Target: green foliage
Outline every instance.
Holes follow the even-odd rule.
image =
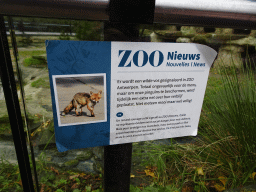
[[[0,192],[11,191],[15,191],[19,192],[23,191],[22,186],[19,170],[18,165],[13,165],[9,163],[9,162],[2,159],[1,158],[0,167]]]
[[[256,99],[254,75],[251,70],[242,74],[238,75],[234,67],[231,72],[222,68],[222,77],[223,87],[218,90],[218,94],[210,96],[210,102],[207,107],[208,114],[209,128],[201,131],[203,138],[201,143],[210,147],[205,147],[201,152],[201,157],[206,158],[206,154],[209,162],[219,162],[221,165],[221,173],[227,177],[232,178],[229,185],[232,186],[237,186],[246,182],[254,170],[255,166],[255,155],[256,149],[254,136],[256,133],[256,122],[255,118],[256,114]],[[211,156],[208,155],[210,152]]]
[[[35,67],[45,67],[47,66],[47,62],[45,58],[46,57],[36,56],[32,56],[32,57],[24,59],[24,62],[23,63],[25,67],[30,67],[28,66],[32,67],[30,66]]]
[[[136,149],[133,155],[141,157],[143,165],[156,166],[155,172],[157,176],[157,182],[165,186],[173,182],[175,186],[180,186],[183,191],[190,191],[189,187],[196,191],[222,191],[229,188],[233,188],[253,183],[255,183],[256,167],[255,163],[256,153],[255,137],[256,133],[256,105],[255,76],[254,72],[249,70],[244,71],[233,66],[221,67],[217,70],[212,70],[209,78],[199,125],[200,126],[198,138],[194,144],[173,144],[169,146],[146,145],[140,151]],[[140,191],[135,188],[134,191]]]
[[[193,42],[201,44],[206,44],[208,40],[209,37],[207,35],[197,34],[195,37],[194,35]]]
[[[9,116],[7,115],[3,115],[5,116],[0,117],[0,133],[6,134],[4,133],[6,133],[10,134],[11,132],[11,128],[9,120]],[[38,122],[38,118],[29,114],[28,115],[28,119],[29,123],[34,123]],[[23,115],[22,118],[23,126],[25,126],[25,122],[24,117]]]
[[[7,115],[0,117],[0,125],[1,123],[0,129],[0,133],[4,133],[9,132],[10,133],[11,132],[9,119],[8,115]]]
[[[70,40],[70,34],[66,32],[63,30],[61,33],[61,35],[59,37],[60,40]]]
[[[74,159],[75,160],[70,160],[64,163],[66,166],[75,166],[80,162],[78,160]]]
[[[92,151],[88,150],[85,151],[81,154],[77,155],[76,159],[80,161],[84,161],[90,159],[93,155]]]
[[[140,188],[136,187],[132,185],[130,185],[130,192],[141,192]]]
[[[37,79],[37,80],[32,82],[31,85],[32,87],[39,88],[50,88],[49,81],[50,80],[46,80],[42,78],[41,78]]]
[[[74,24],[74,30],[76,34],[77,39],[82,40],[99,41],[101,40],[103,32],[101,26],[101,22],[83,21],[75,21]]]
[[[60,179],[58,183],[59,185],[66,184],[67,184],[67,180],[63,179]]]
[[[87,174],[79,172],[73,172],[69,170],[66,170],[52,166],[51,163],[46,161],[46,155],[43,151],[39,157],[37,163],[37,170],[39,177],[39,181],[41,185],[41,191],[68,191],[77,192],[82,191],[85,189],[89,192],[102,192],[101,186],[100,183],[102,182],[99,176],[97,175]]]
[[[27,51],[23,50],[19,50],[19,56],[21,57],[25,57],[25,58],[34,56],[39,55],[46,54],[46,51],[44,50],[35,50],[31,51],[29,50]]]
[[[211,102],[212,96],[214,95],[218,95],[218,91],[223,87],[223,83],[219,75],[213,71],[214,75],[210,75],[208,79],[207,87],[205,93],[204,101],[203,104],[202,111],[199,123],[199,129],[207,127],[209,123],[207,117],[208,113],[210,113],[210,111],[206,111],[205,109]]]
[[[153,185],[155,184],[148,186],[142,189],[139,188],[132,185],[130,185],[130,192],[168,192],[173,191],[171,192],[179,191],[178,189],[173,186],[170,186],[170,185],[163,187],[164,186]]]
[[[57,189],[56,192],[65,192],[61,189]]]

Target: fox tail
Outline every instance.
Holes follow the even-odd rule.
[[[67,105],[69,106],[65,107],[62,114],[64,115],[68,113],[74,108],[73,101],[73,100]]]

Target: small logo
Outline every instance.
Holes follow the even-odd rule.
[[[123,115],[123,113],[121,112],[119,112],[115,115],[118,117],[122,117]]]

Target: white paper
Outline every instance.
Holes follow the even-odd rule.
[[[168,138],[187,136],[195,136],[197,133],[200,114],[210,68],[217,54],[217,52],[207,46],[198,44],[172,43],[150,43],[112,42],[111,47],[111,87],[110,144],[116,144]]]

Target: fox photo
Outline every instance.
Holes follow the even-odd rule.
[[[80,124],[98,123],[107,121],[106,106],[106,74],[87,74],[85,75],[56,75],[52,76],[53,78],[54,91],[56,104],[56,108],[59,126],[64,126]]]

